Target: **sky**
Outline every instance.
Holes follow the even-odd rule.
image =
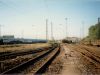
[[[95,25],[97,22],[97,18],[100,17],[100,0],[0,0],[0,24],[1,26],[0,31],[1,35],[13,35],[17,38],[30,38],[45,39],[46,37],[46,19],[48,19],[48,39],[51,39],[51,23],[52,21],[53,29],[53,37],[56,39],[61,39],[69,36],[70,37],[84,37],[88,35],[88,29],[91,25]],[[67,21],[66,19],[67,17]]]

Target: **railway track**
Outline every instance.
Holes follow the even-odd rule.
[[[56,45],[54,46],[50,49],[44,53],[40,55],[39,56],[34,58],[30,60],[20,64],[2,73],[1,74],[1,75],[6,74],[24,74],[29,72],[30,73],[31,72],[33,74],[39,74],[44,72],[48,65],[50,65],[50,61],[51,63],[52,61],[60,51],[59,52],[59,47]]]
[[[70,49],[71,48],[74,50],[76,50],[84,57],[89,61],[95,65],[99,70],[100,67],[100,57],[98,56],[93,52],[92,53],[90,48],[83,47],[85,46],[77,45],[70,45]]]
[[[17,57],[13,59],[3,60],[5,61],[0,61],[0,73],[1,73],[14,67],[15,66],[16,66],[27,61],[31,60],[31,59],[36,57],[46,52],[47,51],[49,50],[45,50],[40,52],[35,53],[22,56],[17,56]],[[8,61],[9,61],[9,62],[8,63]]]
[[[22,52],[16,52],[4,54],[0,55],[0,61],[3,61],[7,59],[12,59],[18,57],[16,56],[21,56],[31,54],[35,53],[40,52],[46,49],[50,49],[52,47],[47,47],[49,48],[38,48],[34,50],[30,50]]]
[[[81,46],[79,47],[84,50],[85,50],[85,52],[81,52],[81,55],[82,53],[85,58],[86,58],[96,66],[99,68],[100,68],[100,57],[94,53],[90,51],[92,50],[91,49]]]

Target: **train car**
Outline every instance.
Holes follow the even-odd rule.
[[[39,43],[46,43],[47,41],[48,40],[36,39],[27,39],[15,38],[2,38],[4,39],[0,39],[0,45],[7,44],[26,44]]]

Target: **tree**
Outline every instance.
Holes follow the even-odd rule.
[[[89,36],[91,40],[100,39],[100,23],[99,23],[95,25],[94,25],[89,28]]]

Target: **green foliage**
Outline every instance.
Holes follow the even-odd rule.
[[[92,25],[89,29],[89,37],[91,40],[100,39],[100,23],[98,24],[97,24],[93,26]]]

